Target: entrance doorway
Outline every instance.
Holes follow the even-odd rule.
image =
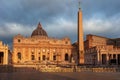
[[[3,60],[4,54],[3,52],[0,52],[0,64],[3,64]]]
[[[120,65],[120,54],[118,54],[118,65]]]
[[[107,61],[106,56],[106,54],[102,54],[102,64],[105,65]]]
[[[68,61],[69,59],[69,57],[67,53],[65,55],[65,61]]]

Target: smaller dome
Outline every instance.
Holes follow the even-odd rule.
[[[43,36],[48,37],[48,36],[45,30],[43,29],[42,28],[41,24],[39,23],[36,29],[32,32],[31,37],[36,36]]]

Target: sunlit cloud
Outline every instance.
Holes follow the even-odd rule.
[[[119,29],[120,31],[120,16],[119,18],[120,14],[113,16],[110,18],[109,19],[105,18],[101,18],[97,17],[99,18],[93,17],[90,19],[84,21],[84,26],[86,35],[87,34],[94,34],[103,36],[114,37],[115,38],[116,37],[120,37],[119,33],[120,35]]]
[[[77,29],[76,25],[77,24],[71,21],[66,20],[62,18],[59,19],[54,22],[55,23],[49,24],[47,25],[46,29],[48,32],[50,36],[62,37],[66,36],[70,36],[76,33],[76,27]]]
[[[4,37],[2,38],[6,37],[10,37],[11,36],[12,37],[18,34],[21,34],[26,36],[30,35],[32,31],[34,28],[33,26],[29,26],[15,23],[6,23],[2,26],[4,27],[0,26],[0,31],[1,29],[0,34],[0,38]]]

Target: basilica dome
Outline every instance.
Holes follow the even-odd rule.
[[[32,32],[31,37],[38,36],[43,36],[48,37],[47,33],[46,32],[42,27],[40,23],[39,23],[36,29]]]

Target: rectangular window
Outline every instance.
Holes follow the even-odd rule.
[[[116,59],[116,54],[113,54],[113,59]]]
[[[42,59],[45,60],[46,58],[45,54],[44,56],[43,54]]]
[[[38,57],[39,62],[40,61],[40,57]]]
[[[106,64],[107,60],[106,58],[106,54],[102,54],[102,64]]]
[[[31,55],[31,60],[35,60],[35,56],[33,55]]]
[[[54,54],[53,59],[54,60],[56,60],[56,56]]]

